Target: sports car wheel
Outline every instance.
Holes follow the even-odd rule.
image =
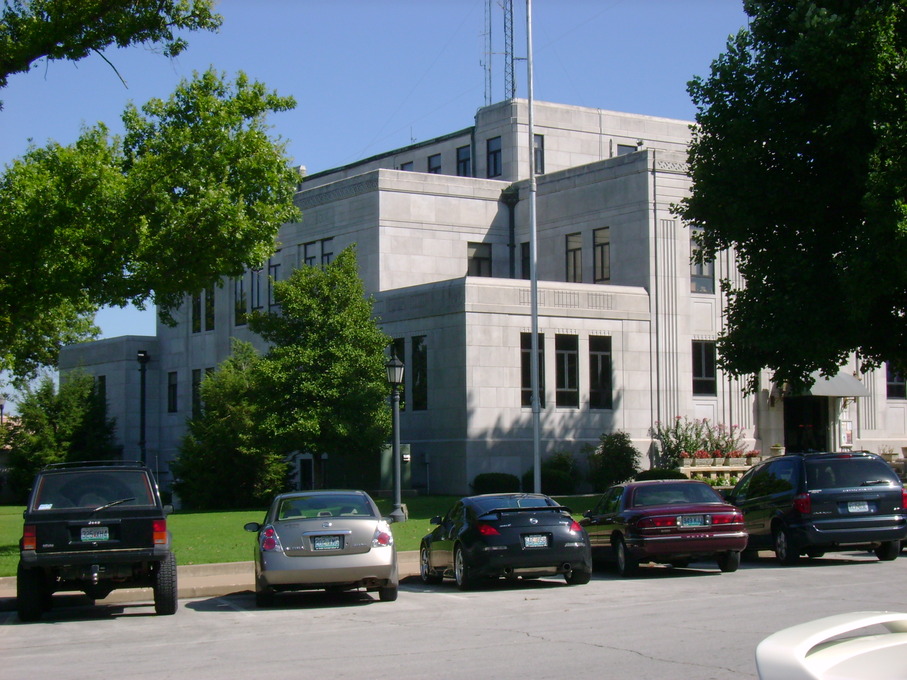
[[[474,588],[476,580],[471,572],[471,568],[467,563],[464,553],[459,545],[455,547],[454,558],[454,573],[456,582],[459,589],[465,591]]]
[[[728,551],[718,555],[717,562],[718,566],[721,571],[726,573],[735,572],[739,567],[741,559],[741,555],[739,551]]]
[[[579,570],[572,570],[564,574],[566,583],[570,585],[581,585],[589,583],[591,579],[591,571]]]
[[[423,583],[430,585],[441,583],[442,577],[436,574],[432,569],[430,565],[430,554],[427,545],[422,545],[420,549],[420,577]]]
[[[638,570],[639,560],[633,557],[629,552],[623,537],[618,537],[615,547],[617,562],[617,568],[620,575],[626,577],[634,574]]]
[[[774,542],[774,550],[778,560],[781,565],[788,566],[795,564],[798,560],[799,554],[796,548],[793,544],[789,533],[785,527],[779,525],[773,530]]]

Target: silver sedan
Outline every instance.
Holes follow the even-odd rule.
[[[375,503],[367,493],[360,491],[323,490],[281,494],[275,497],[262,524],[252,522],[245,525],[245,530],[259,534],[255,554],[256,583],[255,592],[257,606],[272,605],[275,592],[320,589],[341,590],[363,588],[369,592],[378,592],[381,601],[395,601],[398,593],[397,554],[388,520],[382,517]]]

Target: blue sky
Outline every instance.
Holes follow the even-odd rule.
[[[217,5],[225,21],[219,33],[188,33],[189,49],[173,61],[142,47],[108,50],[104,54],[119,74],[96,54],[78,62],[37,63],[30,73],[13,76],[0,94],[0,165],[22,154],[30,140],[41,146],[51,139],[67,145],[75,140],[82,126],[104,121],[115,133],[121,130],[119,117],[127,101],[140,105],[154,97],[167,98],[180,80],[211,66],[230,75],[240,71],[297,100],[297,109],[271,117],[272,132],[287,141],[289,156],[312,173],[467,127],[486,96],[484,63],[491,63],[493,103],[504,99],[503,20],[498,0],[492,0],[493,56],[485,57],[485,0],[224,0]],[[538,100],[692,120],[694,113],[685,85],[694,75],[708,75],[710,63],[723,51],[728,37],[747,23],[740,0],[533,0],[534,96]],[[154,333],[154,314],[130,309],[103,310],[97,320],[105,336]],[[514,54],[526,57],[525,0],[514,0]],[[516,62],[517,97],[526,97],[526,61]]]

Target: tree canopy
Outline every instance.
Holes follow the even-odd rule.
[[[855,352],[866,370],[888,360],[902,371],[907,367],[907,169],[907,0],[746,0],[743,7],[751,18],[750,27],[729,38],[726,52],[713,62],[709,77],[691,80],[689,91],[697,110],[689,159],[693,190],[676,210],[687,225],[699,231],[699,261],[714,259],[723,249],[735,249],[741,279],[722,282],[729,299],[726,322],[718,344],[722,367],[733,375],[748,377],[752,387],[761,368],[773,369],[775,379],[799,387],[810,384],[813,370],[831,375]]]
[[[99,306],[155,303],[165,321],[187,293],[196,293],[215,282],[261,264],[272,252],[279,225],[298,217],[293,201],[298,177],[285,154],[285,144],[268,136],[265,115],[294,107],[294,99],[280,96],[241,74],[231,83],[213,69],[183,81],[168,100],[153,99],[139,109],[130,104],[123,115],[124,137],[111,135],[103,123],[86,129],[70,147],[53,142],[30,150],[7,167],[0,180],[0,367],[26,377],[41,365],[54,364],[59,347],[91,333],[91,317]]]
[[[77,60],[114,44],[121,47],[137,44],[160,44],[163,54],[175,57],[186,48],[188,42],[176,32],[196,30],[217,30],[223,19],[213,11],[214,0],[4,0],[0,21],[0,88],[7,86],[9,75],[28,71],[36,60]]]

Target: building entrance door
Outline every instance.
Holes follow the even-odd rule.
[[[829,451],[829,397],[809,395],[784,398],[784,423],[785,447],[787,452]]]

